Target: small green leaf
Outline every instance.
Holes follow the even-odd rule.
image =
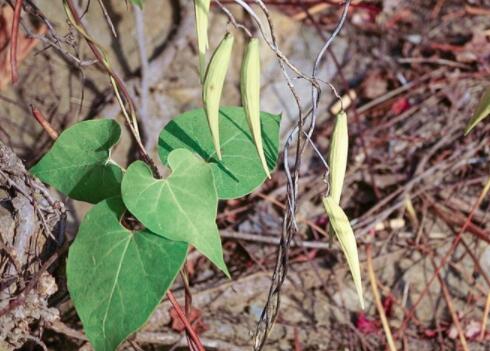
[[[74,199],[92,203],[96,203],[106,198],[120,195],[120,184],[122,177],[122,170],[110,160],[110,148],[118,142],[121,132],[119,125],[114,120],[103,119],[80,122],[65,130],[58,138],[49,152],[35,165],[31,168],[31,172],[43,181],[51,185],[61,192]]]
[[[219,125],[222,155],[222,161],[218,160],[215,151],[205,112],[201,109],[190,111],[180,115],[166,125],[160,134],[159,143],[159,154],[163,163],[167,163],[168,155],[173,149],[186,148],[196,153],[211,164],[214,176],[219,198],[224,199],[238,198],[251,192],[263,183],[267,177],[256,149],[250,130],[244,109],[240,107],[225,107],[220,109],[220,121]],[[265,155],[269,169],[273,169],[276,165],[278,152],[280,116],[261,112],[261,126]]]
[[[125,204],[132,214],[148,228],[154,232],[172,240],[183,241],[193,245],[199,251],[207,257],[220,269],[229,276],[228,270],[224,261],[220,237],[215,220],[217,213],[217,206],[218,200],[212,172],[210,166],[191,152],[185,149],[177,149],[170,153],[168,160],[172,173],[168,178],[159,180],[154,178],[150,169],[144,162],[137,161],[131,164],[123,178],[122,185],[122,196]]]
[[[483,95],[481,100],[473,116],[467,126],[465,130],[465,135],[469,134],[474,127],[484,119],[490,115],[490,88],[489,86]]]
[[[346,215],[340,206],[338,205],[333,197],[330,196],[323,198],[323,203],[330,222],[331,227],[335,233],[345,256],[354,281],[360,302],[361,308],[364,309],[364,301],[363,297],[361,277],[356,240],[352,228]]]
[[[84,327],[84,331],[96,351],[114,351],[122,341],[146,322],[174,280],[184,261],[187,253],[187,243],[170,241],[147,230],[132,232],[121,225],[120,220],[125,210],[124,204],[118,196],[101,202],[90,210],[82,222],[75,240],[70,248],[67,263],[67,280],[69,293]]]

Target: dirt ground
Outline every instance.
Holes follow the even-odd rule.
[[[280,313],[264,350],[386,350],[386,338],[374,300],[368,273],[371,267],[398,350],[463,350],[461,338],[466,340],[468,350],[490,350],[490,328],[482,326],[485,305],[490,292],[490,197],[475,205],[490,174],[490,123],[484,123],[467,137],[462,134],[484,89],[490,84],[490,0],[368,0],[353,1],[346,24],[321,66],[321,80],[331,82],[343,97],[355,93],[352,103],[348,104],[350,147],[348,170],[341,204],[351,219],[358,241],[367,309],[361,311],[351,277],[337,242],[329,243],[321,195],[325,191],[324,168],[312,149],[307,149],[303,159],[298,201],[298,236],[290,251],[290,270],[282,292]],[[232,280],[225,279],[203,257],[191,252],[188,264],[196,327],[208,350],[251,350],[255,328],[268,294],[286,199],[286,179],[280,163],[278,171],[262,187],[243,199],[220,203],[218,219]],[[80,120],[101,117],[122,120],[106,74],[94,64],[80,65],[40,40],[20,63],[19,82],[0,91],[0,139],[30,167],[49,149],[52,141],[31,115],[30,105],[35,105],[58,131]],[[154,149],[160,129],[178,113],[201,106],[193,14],[187,1],[146,0],[144,7],[144,40],[150,59],[150,96],[141,123],[146,147]],[[337,22],[342,9],[336,1],[267,1],[277,33],[279,46],[292,63],[309,72],[318,51]],[[91,2],[83,22],[109,52],[114,69],[125,81],[139,109],[141,101],[141,66],[134,15],[122,0],[105,1],[118,36],[114,37],[96,1]],[[30,326],[32,335],[23,350],[91,350],[67,293],[63,252],[48,271],[56,278],[57,291],[43,308],[54,308],[60,316],[41,319]],[[126,350],[187,350],[186,338],[169,312],[170,303],[164,300],[145,327],[120,348]],[[262,110],[284,115],[281,127],[282,142],[298,116],[274,54],[263,49]],[[87,46],[67,23],[61,2],[34,1],[64,40],[63,49],[84,60],[93,59]],[[322,154],[327,155],[332,127],[331,106],[335,97],[325,88],[313,140]],[[70,242],[89,206],[69,200],[51,190],[52,196],[64,202],[68,213],[66,236]],[[240,60],[232,63],[229,88],[224,91],[223,104],[240,105],[239,82]],[[231,27],[216,5],[212,12],[210,35],[212,48],[220,39],[225,28]],[[116,160],[124,165],[134,158],[134,146],[127,131],[113,153]],[[309,107],[310,86],[297,84],[304,107]],[[26,15],[23,20],[31,33],[40,26]],[[183,301],[183,281],[176,281],[173,291]],[[221,1],[239,18],[246,17],[229,1]],[[243,37],[237,42],[239,50],[243,49]],[[85,9],[87,1],[80,1],[79,9]]]

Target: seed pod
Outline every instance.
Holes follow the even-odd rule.
[[[467,135],[471,132],[472,129],[484,119],[490,116],[490,86],[484,93],[478,106],[475,112],[470,121],[466,127],[464,134]]]
[[[260,112],[260,63],[259,42],[257,38],[252,38],[249,43],[244,53],[244,55],[241,70],[241,95],[242,101],[247,117],[249,126],[251,130],[255,145],[264,170],[268,178],[270,178],[270,174],[264,154],[261,131]]]
[[[346,171],[348,152],[348,136],[347,115],[343,110],[336,117],[330,146],[329,163],[330,170],[329,174],[330,190],[330,196],[335,200],[336,204],[340,203],[341,194]]]
[[[199,70],[201,82],[205,81],[204,80],[206,69],[206,52],[209,46],[208,41],[208,20],[209,14],[210,0],[194,0],[195,16],[196,27],[198,44],[199,58]]]
[[[218,46],[213,55],[207,68],[203,86],[203,101],[216,153],[220,161],[222,159],[221,154],[219,138],[219,106],[223,87],[231,56],[234,38],[230,33],[227,33]]]
[[[355,237],[352,228],[346,215],[342,209],[331,196],[323,198],[323,203],[331,225],[331,227],[335,233],[345,256],[350,270],[353,277],[354,282],[360,302],[361,308],[364,309],[364,304],[360,268],[356,243]]]

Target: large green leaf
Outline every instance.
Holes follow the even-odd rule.
[[[229,275],[223,257],[221,242],[216,223],[217,207],[218,199],[210,166],[191,152],[185,149],[176,149],[169,154],[168,161],[172,174],[166,179],[154,179],[150,169],[144,162],[138,161],[131,164],[123,178],[122,185],[122,196],[125,204],[132,214],[150,230],[172,240],[184,241],[193,245],[227,275]]]
[[[69,251],[67,266],[68,287],[71,298],[82,321],[85,333],[96,351],[113,351],[128,336],[145,323],[174,280],[185,259],[188,245],[182,242],[170,241],[147,230],[132,232],[120,224],[120,220],[126,208],[118,196],[101,202],[91,209],[81,224],[76,238]]]
[[[479,123],[484,119],[489,116],[490,116],[490,88],[489,86],[483,95],[479,104],[475,112],[467,126],[465,130],[465,135],[466,135]]]
[[[217,159],[204,109],[193,110],[180,115],[166,125],[160,134],[159,143],[159,154],[163,163],[167,163],[169,153],[174,149],[185,148],[199,154],[202,158],[211,163],[219,198],[226,199],[241,197],[249,193],[263,183],[266,177],[251,134],[244,109],[240,107],[225,107],[220,109],[220,119],[219,123],[222,155],[222,161]],[[272,170],[276,164],[278,152],[280,116],[269,114],[262,111],[261,116],[262,137],[264,144],[264,149],[268,167]]]
[[[79,122],[66,130],[58,138],[49,152],[31,169],[32,173],[61,192],[74,199],[95,203],[106,198],[120,195],[120,185],[122,177],[122,170],[110,160],[110,148],[119,141],[121,130],[119,126],[114,120],[102,119]]]

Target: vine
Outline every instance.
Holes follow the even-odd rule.
[[[112,350],[143,325],[166,294],[176,303],[169,289],[183,267],[190,245],[208,258],[221,272],[230,277],[224,256],[216,220],[219,199],[235,199],[249,194],[267,179],[278,162],[280,116],[260,111],[260,67],[259,38],[254,37],[245,29],[249,42],[242,64],[241,88],[243,107],[219,107],[233,46],[233,35],[227,32],[207,63],[207,31],[210,0],[195,0],[200,75],[203,89],[203,108],[189,111],[177,116],[162,129],[158,142],[158,153],[162,164],[172,173],[164,179],[141,142],[134,104],[122,81],[113,70],[104,49],[88,34],[70,0],[64,0],[67,17],[88,44],[100,65],[105,69],[127,124],[143,158],[133,162],[125,169],[111,158],[111,150],[120,141],[121,127],[114,120],[102,119],[79,122],[61,133],[50,150],[31,170],[39,178],[73,199],[87,202],[95,205],[86,215],[69,250],[67,265],[68,289],[87,336],[95,350]],[[341,21],[318,55],[311,76],[306,75],[289,62],[278,48],[268,11],[262,1],[256,1],[267,18],[271,35],[267,37],[261,20],[246,2],[235,0],[255,22],[264,41],[276,54],[290,89],[298,104],[299,117],[297,126],[290,131],[284,153],[288,183],[288,204],[284,219],[284,230],[269,299],[258,327],[256,337],[256,349],[260,349],[277,313],[280,288],[287,270],[287,249],[296,230],[295,213],[296,188],[301,155],[307,143],[311,143],[321,89],[316,77],[318,64],[345,20],[350,1],[346,2]],[[330,165],[337,176],[328,183],[335,197],[324,195],[325,208],[331,220],[332,231],[337,235],[345,254],[363,306],[360,272],[354,234],[346,216],[338,204],[347,160],[347,144]],[[286,66],[311,84],[313,108],[305,115],[301,109],[292,80],[286,71]],[[290,171],[287,152],[296,137],[296,156],[293,175]],[[344,133],[337,137],[341,142],[347,142],[347,117],[343,111],[336,117],[345,123]],[[192,335],[193,347],[202,348],[197,337]],[[142,7],[142,0],[130,0],[134,5]],[[311,119],[309,129],[304,128],[307,117]],[[134,217],[139,225],[127,220]],[[245,27],[232,20],[233,25]],[[319,155],[328,170],[327,162]]]

